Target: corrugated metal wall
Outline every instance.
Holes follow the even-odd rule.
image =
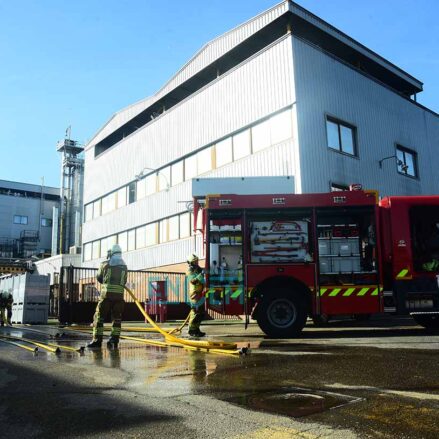
[[[84,202],[87,203],[131,181],[144,167],[157,168],[234,132],[264,117],[293,104],[295,100],[293,85],[291,37],[287,36],[257,56],[233,70],[160,117],[154,123],[147,126],[95,159],[93,149],[85,152],[85,185]],[[184,205],[177,201],[191,200],[191,182],[186,182],[173,187],[167,192],[158,193],[83,224],[83,239],[84,243],[184,211]],[[293,139],[208,173],[203,176],[293,175],[296,164],[292,146]],[[192,238],[126,253],[127,262],[132,269],[158,266],[181,262],[192,249]]]
[[[439,118],[434,115],[304,42],[294,37],[293,44],[298,120],[298,131],[301,161],[302,192],[314,192],[327,191],[331,181],[348,184],[354,182],[362,183],[364,187],[378,189],[381,194],[426,194],[439,192],[439,178],[437,172],[439,161],[437,150],[439,146]],[[357,127],[357,133],[359,157],[355,158],[344,155],[327,148],[325,115],[333,116]],[[381,170],[378,161],[382,158],[395,154],[396,144],[417,151],[420,180],[397,174],[396,161],[391,160],[385,161]]]

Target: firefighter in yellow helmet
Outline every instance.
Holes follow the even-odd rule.
[[[115,244],[108,253],[109,259],[103,262],[98,271],[96,278],[98,282],[102,284],[100,298],[96,308],[93,324],[93,341],[86,346],[89,348],[101,348],[103,337],[104,321],[108,313],[111,312],[112,325],[111,336],[107,344],[108,348],[117,348],[121,331],[121,323],[124,306],[124,289],[127,279],[127,267],[122,257],[122,251],[120,245]]]
[[[205,282],[203,271],[198,263],[199,261],[197,255],[193,254],[187,258],[188,270],[186,274],[189,288],[189,293],[191,308],[189,322],[189,335],[197,337],[201,337],[205,336],[205,333],[200,331],[200,325],[204,315],[204,299],[203,294]]]

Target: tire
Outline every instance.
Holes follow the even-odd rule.
[[[305,325],[308,313],[305,295],[301,292],[295,292],[287,288],[277,289],[274,293],[264,295],[263,299],[259,306],[257,322],[262,331],[270,338],[288,338],[296,336],[300,333]]]
[[[439,312],[435,313],[425,314],[412,314],[412,316],[416,322],[418,324],[422,326],[426,329],[430,331],[437,332],[439,332]]]

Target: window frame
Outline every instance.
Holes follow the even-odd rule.
[[[14,215],[13,220],[13,224],[20,225],[27,225],[29,224],[29,220],[27,215]],[[17,217],[19,220],[20,221],[16,221]],[[25,219],[25,222],[22,221]]]
[[[325,113],[325,121],[326,143],[326,148],[328,149],[350,157],[359,158],[358,137],[357,131],[357,126],[351,123],[350,123]],[[344,127],[350,129],[352,133],[353,149],[353,153],[347,152],[343,150],[341,127]],[[337,125],[338,138],[339,144],[339,149],[335,148],[329,145],[329,140],[328,136],[329,132],[328,127],[328,122],[330,122]]]
[[[414,179],[419,179],[418,153],[414,150],[406,147],[399,143],[395,143],[395,153],[397,170],[397,174]],[[400,160],[398,156],[398,151],[403,153],[403,164],[407,166],[406,158],[406,154],[410,154],[412,156],[414,172],[414,175],[409,174],[406,172],[400,172],[398,162]]]

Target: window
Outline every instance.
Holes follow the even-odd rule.
[[[28,216],[18,215],[14,215],[14,221],[13,219],[14,224],[27,225],[28,223]]]
[[[136,229],[136,247],[137,249],[144,248],[146,245],[146,227],[144,226]]]
[[[398,172],[402,174],[414,177],[418,177],[417,166],[417,153],[414,151],[403,147],[398,144],[396,153]]]
[[[185,171],[185,181],[189,180],[196,177],[197,175],[197,159],[196,155],[193,155],[185,159],[184,163]]]
[[[116,192],[114,192],[102,198],[102,202],[101,209],[102,215],[103,215],[112,211],[116,208]]]
[[[139,200],[143,199],[146,195],[146,184],[145,179],[140,179],[142,180],[137,181],[136,186],[136,199]]]
[[[107,238],[103,238],[100,242],[100,256],[101,258],[105,258],[107,257],[107,253],[111,246],[108,246],[108,240]]]
[[[122,252],[128,251],[127,250],[127,232],[123,232],[119,234],[118,235],[118,243],[122,250]]]
[[[232,162],[233,161],[232,148],[232,140],[229,136],[229,138],[225,139],[222,141],[217,143],[215,148],[216,150],[216,166],[217,168],[225,165]]]
[[[329,148],[337,150],[344,153],[352,155],[356,155],[355,134],[355,127],[349,125],[345,123],[338,121],[334,119],[327,118],[326,124],[327,126],[327,145]]]
[[[88,261],[92,259],[92,247],[91,243],[86,243],[84,246],[84,261]]]
[[[212,146],[201,151],[197,154],[197,167],[198,175],[203,174],[213,169],[212,160]]]
[[[136,249],[136,231],[135,229],[128,231],[128,251],[131,251]]]
[[[100,258],[100,242],[99,240],[92,242],[92,259],[96,259]]]
[[[169,166],[159,171],[157,176],[158,180],[159,191],[166,190],[169,186],[170,184],[171,170]]]
[[[172,165],[171,170],[171,180],[172,186],[174,186],[184,181],[184,174],[183,161],[180,161]]]
[[[146,225],[146,246],[151,246],[157,244],[157,223],[154,223]]]
[[[128,204],[134,203],[136,200],[136,182],[131,182],[128,186]]]
[[[170,241],[179,239],[179,216],[177,215],[170,218],[169,219],[169,237],[168,237]]]
[[[188,213],[184,213],[179,216],[179,218],[180,238],[185,238],[190,236],[190,231],[191,227],[190,220],[190,214]]]
[[[93,217],[93,203],[91,203],[85,206],[85,208],[84,217],[85,215],[85,222],[90,221]]]
[[[168,240],[168,220],[166,219],[159,222],[159,242],[162,243],[167,242]]]
[[[127,203],[127,187],[125,186],[117,191],[117,207],[120,208],[126,205]]]
[[[233,159],[236,160],[245,157],[251,153],[250,136],[250,131],[249,129],[236,134],[233,138]]]
[[[101,200],[99,199],[93,203],[93,218],[96,218],[100,216],[101,214]]]
[[[155,173],[148,175],[145,179],[145,194],[148,195],[154,194],[157,190],[157,177]]]
[[[256,125],[252,129],[252,144],[253,152],[256,152],[271,146],[270,126],[270,122],[271,121],[267,120],[263,122]]]
[[[41,218],[41,225],[44,227],[52,227],[52,219],[46,218]]]
[[[292,123],[291,110],[287,110],[273,116],[269,119],[270,123],[271,139],[271,144],[274,145],[282,142],[292,137]]]

